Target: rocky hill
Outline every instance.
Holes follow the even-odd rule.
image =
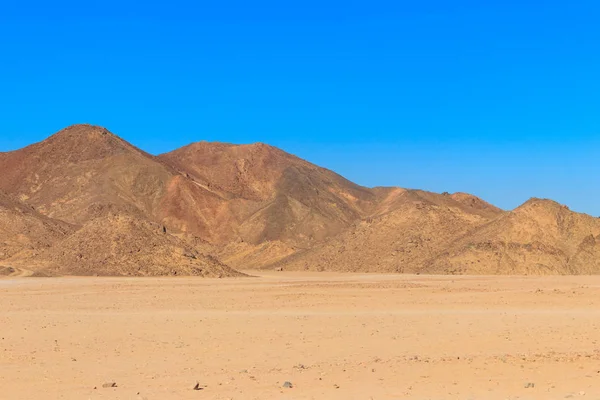
[[[23,203],[0,191],[0,264],[6,259],[31,256],[38,251],[48,248],[67,237],[75,229],[71,225],[61,221],[53,220],[37,212],[34,208]]]
[[[483,274],[583,274],[600,273],[600,219],[570,211],[567,207],[553,201],[533,198],[514,210],[504,214],[455,241],[444,251],[428,264],[423,266],[422,271],[432,273]]]
[[[413,273],[420,272],[424,264],[445,249],[458,238],[489,222],[504,212],[491,206],[484,206],[485,202],[472,196],[476,201],[462,202],[463,196],[443,195],[421,191],[399,189],[378,189],[382,197],[378,208],[371,216],[356,222],[350,229],[319,246],[299,252],[277,262],[274,267],[290,269],[327,270],[359,272],[396,272]]]
[[[347,271],[464,274],[566,274],[599,273],[600,219],[575,213],[553,201],[534,199],[508,213],[468,193],[441,194],[398,188],[366,188],[353,183],[335,173],[265,144],[238,145],[219,143],[197,142],[160,156],[152,156],[101,127],[77,124],[62,130],[43,141],[13,152],[0,154],[0,261],[6,273],[8,265],[26,265],[45,273],[57,274],[241,276],[235,269],[274,268]]]
[[[244,275],[221,263],[213,257],[202,253],[184,241],[166,232],[163,226],[141,219],[123,215],[111,215],[95,219],[87,223],[83,227],[54,246],[47,249],[39,254],[34,261],[38,269],[51,274],[148,276],[177,275],[190,275],[206,277],[221,277],[242,276]]]
[[[239,239],[255,245],[268,241],[279,241],[305,247],[337,234],[345,229],[375,206],[377,198],[369,189],[361,187],[326,169],[321,168],[271,146],[263,144],[239,145],[199,142],[160,156],[161,160],[177,169],[199,186],[206,188],[222,198],[224,203],[217,230],[229,227],[229,235],[220,235],[224,239],[220,244]],[[182,227],[188,220],[204,217],[193,213],[197,210],[181,207]]]

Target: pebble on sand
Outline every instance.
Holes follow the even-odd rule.
[[[116,382],[107,382],[102,385],[103,388],[112,388],[117,387],[117,386]]]
[[[286,388],[293,388],[293,384],[291,382],[287,381],[285,383],[284,381],[283,387]]]

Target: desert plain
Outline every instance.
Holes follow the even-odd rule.
[[[254,277],[219,279],[192,277],[56,277],[50,278],[0,277],[0,399],[368,399],[600,399],[600,276],[451,276],[383,274],[347,274],[320,272],[243,271]]]

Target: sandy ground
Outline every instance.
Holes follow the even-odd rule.
[[[151,278],[0,278],[0,399],[270,399],[561,399],[565,398],[600,399],[600,277],[464,277],[282,273],[256,273],[263,276],[249,279]],[[116,388],[102,388],[106,382],[116,382]],[[293,388],[282,388],[285,381],[292,382]],[[202,390],[191,389],[199,381]]]

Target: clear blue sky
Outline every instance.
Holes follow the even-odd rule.
[[[245,143],[260,141],[270,143],[337,172],[366,186],[389,185],[440,191],[468,191],[509,210],[533,196],[552,198],[576,210],[600,216],[600,3],[596,1],[492,1],[350,1],[167,1],[163,2],[3,0],[0,4],[0,151],[11,150],[39,140],[72,123],[84,122],[102,125],[151,153],[160,153],[199,140]]]

